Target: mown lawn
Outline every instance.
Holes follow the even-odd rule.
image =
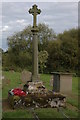
[[[68,102],[71,106],[72,104],[72,107],[67,107],[67,108],[63,110],[67,115],[68,116],[71,118],[77,118],[78,116],[78,111],[76,110],[78,108],[78,96],[79,94],[80,96],[80,92],[78,95],[78,78],[79,80],[80,78],[76,77],[73,77],[72,88],[72,94],[68,96],[67,97],[67,104]],[[13,88],[18,87],[21,83],[21,74],[18,72],[3,72],[3,75],[7,78],[5,79],[9,79],[10,83],[9,81],[9,84],[5,85],[5,87],[3,86],[2,92],[2,96],[3,98],[7,98],[8,90],[12,89]],[[39,117],[40,118],[64,118],[62,114],[61,113],[56,110],[58,109],[48,108],[43,108],[41,109],[36,109],[35,111]],[[21,118],[32,118],[32,114],[30,112],[29,114],[27,110],[15,110],[13,111],[8,111],[4,112],[3,110],[3,117],[5,118],[9,117],[7,118],[13,118],[15,117],[18,118],[16,117]],[[44,83],[46,87],[50,90],[53,88],[50,85],[50,78],[51,76],[47,74],[46,76],[46,74],[42,74],[41,76],[40,74],[41,79]],[[73,108],[77,108],[75,109]]]
[[[3,72],[3,76],[4,75],[6,80],[10,82],[8,84],[4,84],[3,88],[2,89],[2,96],[3,98],[7,98],[8,93],[8,89],[9,91],[10,89],[18,87],[21,83],[21,74],[18,72],[14,72],[8,71],[10,72]],[[2,81],[2,83],[3,83],[3,82]]]
[[[26,110],[15,110],[11,112],[9,111],[7,111],[3,113],[3,118],[33,118],[32,114],[28,111]]]

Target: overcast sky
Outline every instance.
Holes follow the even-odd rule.
[[[76,2],[47,2],[49,3],[45,2],[43,3],[39,2],[41,3],[36,3],[38,6],[38,8],[42,11],[40,15],[38,15],[38,23],[44,23],[46,24],[56,32],[54,33],[60,33],[64,31],[65,30],[71,29],[72,28],[76,28],[78,25],[78,3]],[[13,32],[17,32],[23,30],[26,26],[31,25],[32,25],[32,15],[28,13],[28,10],[32,7],[33,3],[34,5],[35,3],[23,2],[19,3],[21,2],[13,2],[7,3],[9,2],[4,2],[2,5],[2,47],[5,51],[8,47],[7,45],[7,41],[6,38],[11,35],[15,33]],[[1,31],[1,26],[0,28],[0,33]]]

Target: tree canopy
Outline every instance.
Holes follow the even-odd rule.
[[[77,71],[78,63],[78,29],[71,29],[67,31],[64,31],[64,32],[57,35],[48,25],[43,24],[39,24],[38,27],[39,30],[38,35],[38,39],[39,61],[39,65],[40,65],[39,69],[41,73],[41,70],[42,69],[43,72],[63,71]],[[33,54],[32,47],[32,37],[31,26],[29,26],[24,29],[24,30],[13,35],[7,38],[8,44],[8,50],[7,52],[3,52],[3,69],[6,70],[13,69],[17,71],[17,70],[21,70],[26,69],[31,71],[32,69],[32,52]],[[47,54],[43,56],[44,51],[46,51]],[[47,66],[43,68],[42,68],[40,68],[43,66]],[[42,60],[43,62],[44,63],[40,63]],[[45,59],[42,59],[43,58]]]

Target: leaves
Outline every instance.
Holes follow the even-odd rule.
[[[78,50],[79,52],[78,45],[78,29],[72,29],[56,35],[54,31],[50,28],[49,27],[48,25],[44,24],[39,24],[38,27],[39,32],[37,34],[38,38],[38,42],[39,60],[39,71],[41,72],[45,72],[62,71],[77,71],[79,65],[78,64],[78,59],[79,55]],[[19,68],[24,69],[22,68],[29,69],[31,72],[32,68],[32,40],[33,36],[31,30],[32,29],[31,26],[27,26],[23,31],[13,34],[15,35],[10,36],[7,38],[8,44],[8,50],[7,52],[3,52],[3,67],[6,67],[11,68],[11,66],[15,66],[15,68]]]
[[[45,51],[40,51],[38,56],[40,69],[43,74],[44,67],[45,68],[46,68],[46,64],[48,57],[48,52],[44,50]]]

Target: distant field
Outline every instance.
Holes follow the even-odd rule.
[[[80,78],[76,77],[73,77],[72,86],[72,93],[71,95],[67,95],[67,107],[68,108],[64,109],[64,112],[71,118],[77,118],[78,116],[78,95],[80,95],[80,90],[78,94],[78,80],[80,80]],[[18,87],[22,84],[21,81],[21,74],[18,72],[5,72],[4,70],[3,74],[5,77],[7,81],[7,82],[6,86],[5,83],[4,83],[2,91],[2,95],[3,99],[7,98],[8,93],[8,89],[9,90],[13,88]],[[56,110],[58,109],[48,108],[44,108],[42,109],[37,109],[35,110],[37,114],[39,117],[40,118],[64,118],[61,113]],[[28,113],[28,111],[26,110],[16,110],[10,111],[11,110],[7,111],[3,111],[3,117],[6,118],[13,118],[15,117],[18,118],[16,117],[21,118],[32,118],[32,114]],[[51,76],[47,74],[41,74],[40,76],[42,81],[43,81],[47,89],[51,90],[53,88],[50,85],[50,78]]]

